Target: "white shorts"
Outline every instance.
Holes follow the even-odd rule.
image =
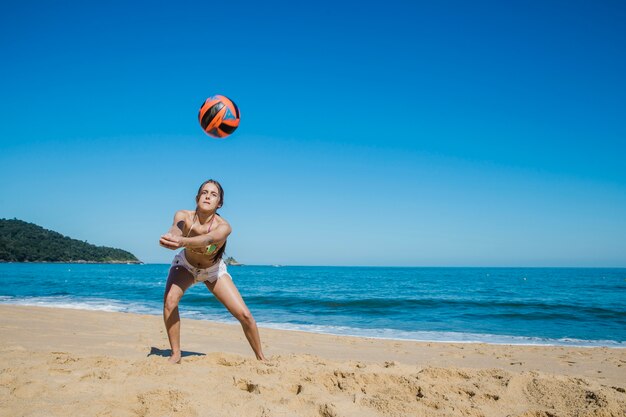
[[[207,268],[196,268],[188,262],[184,254],[184,249],[174,257],[171,267],[180,266],[189,271],[193,276],[196,283],[199,282],[208,281],[211,283],[216,282],[219,278],[228,273],[226,265],[222,259],[221,259],[213,265]]]

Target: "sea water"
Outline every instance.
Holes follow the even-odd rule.
[[[626,347],[626,269],[584,268],[433,268],[258,266],[230,266],[229,272],[260,327],[368,337],[428,341],[585,346]],[[121,265],[91,264],[34,264],[0,263],[0,303],[161,315],[163,294],[169,268],[167,264]],[[195,284],[184,296],[180,305],[181,316],[195,319],[235,323],[234,319],[202,284]]]

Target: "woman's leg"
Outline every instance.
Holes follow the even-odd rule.
[[[170,270],[164,296],[163,316],[172,352],[169,361],[173,363],[180,363],[181,358],[180,339],[180,319],[178,309],[178,304],[184,293],[194,282],[194,278],[190,272],[181,266],[173,266]]]
[[[233,282],[229,274],[223,274],[216,282],[212,283],[205,281],[205,285],[228,310],[241,324],[245,335],[249,342],[258,360],[265,360],[256,323],[252,315],[243,300],[239,292]]]

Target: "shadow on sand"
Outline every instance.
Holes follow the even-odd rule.
[[[166,350],[155,348],[157,347],[151,347],[151,349],[147,356],[151,356],[155,355],[157,356],[168,357],[168,359],[171,355],[171,349],[164,349]],[[181,354],[182,357],[197,356],[206,356],[206,353],[194,352],[182,351]]]

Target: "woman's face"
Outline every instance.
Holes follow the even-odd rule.
[[[206,183],[202,188],[199,195],[197,197],[197,205],[199,209],[206,211],[212,211],[217,210],[220,206],[219,188],[215,184],[211,183]]]

